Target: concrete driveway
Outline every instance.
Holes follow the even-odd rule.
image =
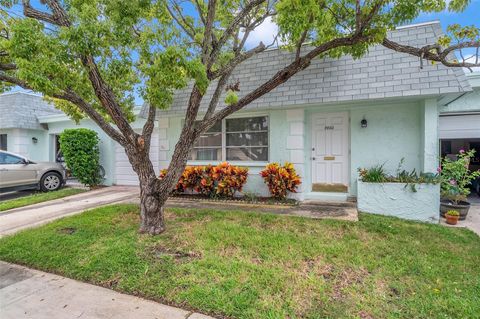
[[[50,201],[6,211],[0,214],[0,237],[13,233],[26,228],[35,227],[66,216],[77,214],[89,209],[114,203],[134,199],[138,197],[139,191],[138,187],[112,186],[55,200]]]

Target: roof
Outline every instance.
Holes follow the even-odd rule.
[[[64,114],[59,110],[55,109],[52,105],[45,101],[41,96],[29,93],[22,92],[13,92],[0,95],[0,128],[5,129],[13,128],[30,129],[44,129],[38,120],[39,116],[58,114]]]
[[[356,61],[350,56],[345,56],[338,59],[326,58],[315,59],[310,66],[267,94],[254,101],[244,108],[248,110],[289,107],[293,105],[315,105],[354,101],[364,101],[388,98],[436,96],[451,93],[472,91],[462,68],[448,68],[440,64],[424,63],[421,69],[419,58],[406,54],[393,51],[380,45],[370,48],[369,53]],[[294,53],[277,49],[271,49],[263,52],[245,61],[236,68],[230,80],[240,82],[240,97],[254,89],[270,78],[280,69],[294,60]],[[389,33],[389,39],[413,46],[422,46],[431,43],[443,33],[439,21],[401,27]],[[176,91],[171,109],[156,113],[158,117],[167,114],[183,114],[187,108],[191,85],[185,89]],[[216,82],[211,84],[201,104],[200,112],[205,112],[214,90]],[[146,115],[147,106],[145,105],[141,114]]]

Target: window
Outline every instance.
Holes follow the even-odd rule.
[[[231,161],[268,161],[268,121],[267,117],[256,117],[252,118],[248,118],[226,119],[226,160]]]
[[[206,132],[201,135],[198,140],[195,144],[190,156],[190,160],[202,161],[203,160],[222,160],[222,123],[220,122],[216,124]]]
[[[251,117],[228,119],[218,123],[207,132],[202,135],[194,146],[189,159],[199,161],[220,161],[224,160],[231,161],[260,161],[264,162],[268,161],[268,117],[263,116]]]
[[[7,134],[0,134],[0,150],[2,150],[7,151]]]
[[[19,164],[23,162],[22,158],[9,154],[4,153],[0,153],[0,164]]]

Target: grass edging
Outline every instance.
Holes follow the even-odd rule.
[[[13,209],[27,206],[44,202],[78,194],[88,191],[84,189],[74,188],[63,188],[57,191],[47,192],[37,192],[23,197],[7,200],[0,202],[0,213]]]

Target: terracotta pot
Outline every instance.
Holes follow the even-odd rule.
[[[452,225],[456,225],[459,219],[459,216],[454,216],[446,214],[445,216],[446,220],[446,223]]]
[[[442,217],[445,217],[445,214],[450,210],[455,210],[459,212],[460,214],[459,220],[465,220],[467,215],[470,208],[470,203],[464,201],[460,201],[458,204],[454,204],[451,200],[443,199],[445,200],[441,200],[440,207],[440,213]]]

